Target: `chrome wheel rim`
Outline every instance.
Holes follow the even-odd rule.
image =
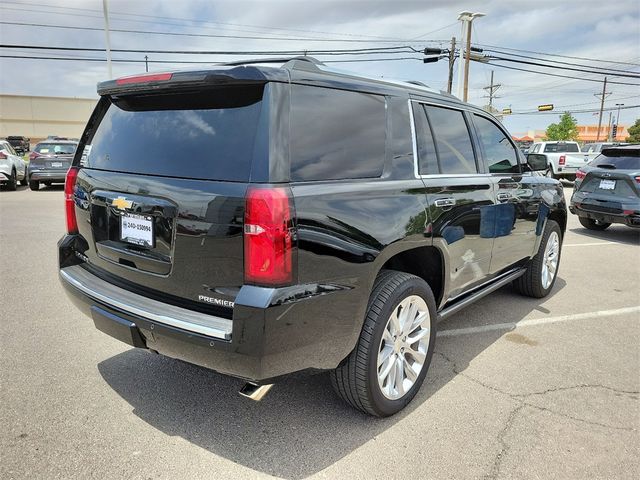
[[[542,285],[544,289],[548,289],[551,285],[556,276],[559,259],[560,247],[559,235],[554,230],[548,238],[544,253],[541,275]]]
[[[431,320],[427,305],[423,298],[415,295],[411,295],[402,300],[395,308],[389,318],[383,332],[377,357],[377,371],[378,383],[382,393],[387,399],[396,400],[404,396],[413,386],[417,380],[425,364],[431,333]]]

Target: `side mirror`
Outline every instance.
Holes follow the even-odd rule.
[[[548,165],[546,156],[542,154],[527,154],[527,163],[531,171],[545,171],[548,169]]]

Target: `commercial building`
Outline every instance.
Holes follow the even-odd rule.
[[[98,99],[80,98],[9,95],[0,94],[0,137],[4,138],[11,135],[30,137],[32,146],[39,141],[50,136],[59,136],[71,138],[79,138]]]

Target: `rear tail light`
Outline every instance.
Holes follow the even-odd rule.
[[[77,223],[74,205],[74,193],[78,172],[78,167],[71,167],[68,171],[66,176],[64,189],[66,221],[68,235],[78,233]]]
[[[293,281],[293,213],[292,197],[289,189],[280,187],[262,188],[250,187],[247,192],[246,199],[244,234],[244,275],[246,283],[268,286],[279,286],[289,284]]]
[[[585,178],[586,174],[587,173],[583,171],[579,169],[579,170],[576,171],[576,179],[577,179],[581,180]]]
[[[635,179],[636,182],[639,183],[640,183],[640,176],[636,176]]]
[[[0,159],[6,159],[8,158],[6,154],[5,153],[0,151]]]
[[[36,159],[36,158],[40,156],[39,153],[35,152],[31,152],[29,156],[30,161],[32,161]]]
[[[565,165],[566,161],[566,156],[562,155],[559,158],[559,165]]]

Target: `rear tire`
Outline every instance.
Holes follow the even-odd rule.
[[[17,188],[17,176],[16,171],[17,170],[13,169],[10,177],[7,183],[7,187],[9,191],[15,191]]]
[[[435,344],[437,316],[435,298],[429,285],[419,277],[402,272],[383,270],[377,277],[369,300],[367,313],[360,337],[354,350],[330,375],[333,387],[340,397],[351,406],[371,415],[382,417],[393,415],[404,408],[415,396],[423,382],[430,364]]]
[[[34,191],[38,191],[39,189],[39,181],[29,181],[29,188]]]
[[[562,234],[558,223],[552,220],[547,220],[545,228],[538,252],[529,263],[525,273],[513,282],[515,289],[520,293],[526,296],[537,298],[542,298],[548,295],[552,289],[555,283],[560,262],[562,239]]]
[[[26,171],[25,169],[25,173],[23,178],[20,182],[20,185],[24,186],[28,185],[28,176]]]
[[[582,226],[590,230],[602,231],[608,228],[612,224],[604,222],[600,222],[586,217],[579,216],[578,218]]]

